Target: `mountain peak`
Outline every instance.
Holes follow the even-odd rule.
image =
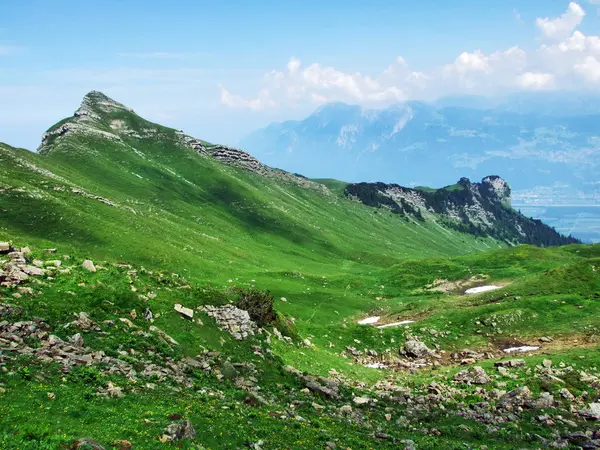
[[[92,90],[84,96],[80,108],[75,112],[74,117],[85,118],[100,119],[96,114],[109,113],[119,110],[124,110],[129,112],[133,112],[133,110],[116,101],[99,91]]]

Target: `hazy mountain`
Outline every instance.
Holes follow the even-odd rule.
[[[377,181],[413,185],[441,186],[449,184],[461,177],[481,178],[491,173],[500,173],[511,183],[516,201],[553,204],[597,202],[600,198],[600,188],[597,178],[600,168],[600,101],[586,102],[581,98],[570,99],[557,95],[546,98],[538,94],[526,97],[512,97],[495,101],[474,97],[462,97],[443,99],[434,104],[414,101],[374,110],[339,103],[325,105],[303,120],[276,123],[253,133],[240,143],[244,148],[267,164],[313,177],[331,177],[352,181]]]

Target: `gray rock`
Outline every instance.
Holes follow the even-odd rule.
[[[189,420],[185,420],[185,421],[178,423],[168,425],[165,430],[165,434],[173,440],[187,439],[194,440],[196,437],[196,431],[192,424]]]
[[[587,419],[592,420],[600,420],[600,403],[590,403],[586,409],[579,411],[579,415]]]
[[[88,437],[89,438],[81,438],[74,442],[74,448],[76,449],[89,450],[105,450],[105,448],[97,441],[93,439]]]
[[[479,366],[475,366],[465,370],[461,371],[456,374],[453,379],[458,382],[468,384],[486,384],[491,381],[490,377],[486,374],[483,368]]]
[[[544,393],[541,393],[537,400],[535,404],[536,408],[544,409],[548,409],[553,407],[554,403],[554,398],[551,394],[547,392],[542,392]]]
[[[425,344],[419,341],[415,340],[408,340],[404,345],[404,351],[406,355],[411,357],[420,358],[429,355],[431,351]]]
[[[174,306],[174,310],[179,313],[179,314],[185,318],[189,319],[193,319],[194,313],[192,309],[184,307],[183,305],[179,304],[175,304]]]
[[[495,368],[496,367],[520,367],[525,365],[525,361],[522,359],[511,359],[513,360],[502,361],[498,361],[494,363]]]
[[[501,398],[497,405],[498,409],[504,409],[511,410],[517,407],[522,407],[527,406],[532,395],[532,394],[528,387],[523,386],[513,390],[509,392]]]
[[[8,242],[0,242],[0,252],[9,252],[11,249],[10,243]]]
[[[74,345],[77,347],[83,347],[84,345],[84,340],[81,334],[79,333],[77,333],[70,338],[70,339],[73,345]]]

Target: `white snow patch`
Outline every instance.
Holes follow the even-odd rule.
[[[488,285],[486,286],[481,286],[468,289],[465,292],[465,294],[474,294],[495,290],[503,288],[501,287],[503,286]]]
[[[358,324],[364,325],[367,324],[372,324],[376,323],[380,320],[380,316],[371,316],[373,317],[368,317],[362,320],[358,321]]]
[[[376,362],[378,363],[370,363],[365,365],[364,367],[370,368],[383,369],[387,369],[390,367],[386,365],[387,364]]]
[[[522,346],[518,347],[513,347],[502,350],[506,353],[519,352],[525,352],[538,350],[541,347],[537,346]]]
[[[390,327],[394,327],[408,324],[416,322],[412,320],[406,320],[404,321],[396,322],[383,325],[377,326],[378,329],[382,329]]]

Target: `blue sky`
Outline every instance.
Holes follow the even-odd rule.
[[[324,102],[343,101],[376,108],[407,99],[427,99],[456,94],[498,95],[514,90],[597,90],[600,85],[600,23],[599,16],[600,0],[562,1],[544,0],[377,1],[264,1],[242,2],[130,0],[82,1],[2,0],[0,10],[0,141],[34,150],[44,130],[63,117],[71,115],[87,91],[97,89],[130,106],[143,116],[208,140],[233,143],[252,130],[271,121],[302,117]]]

